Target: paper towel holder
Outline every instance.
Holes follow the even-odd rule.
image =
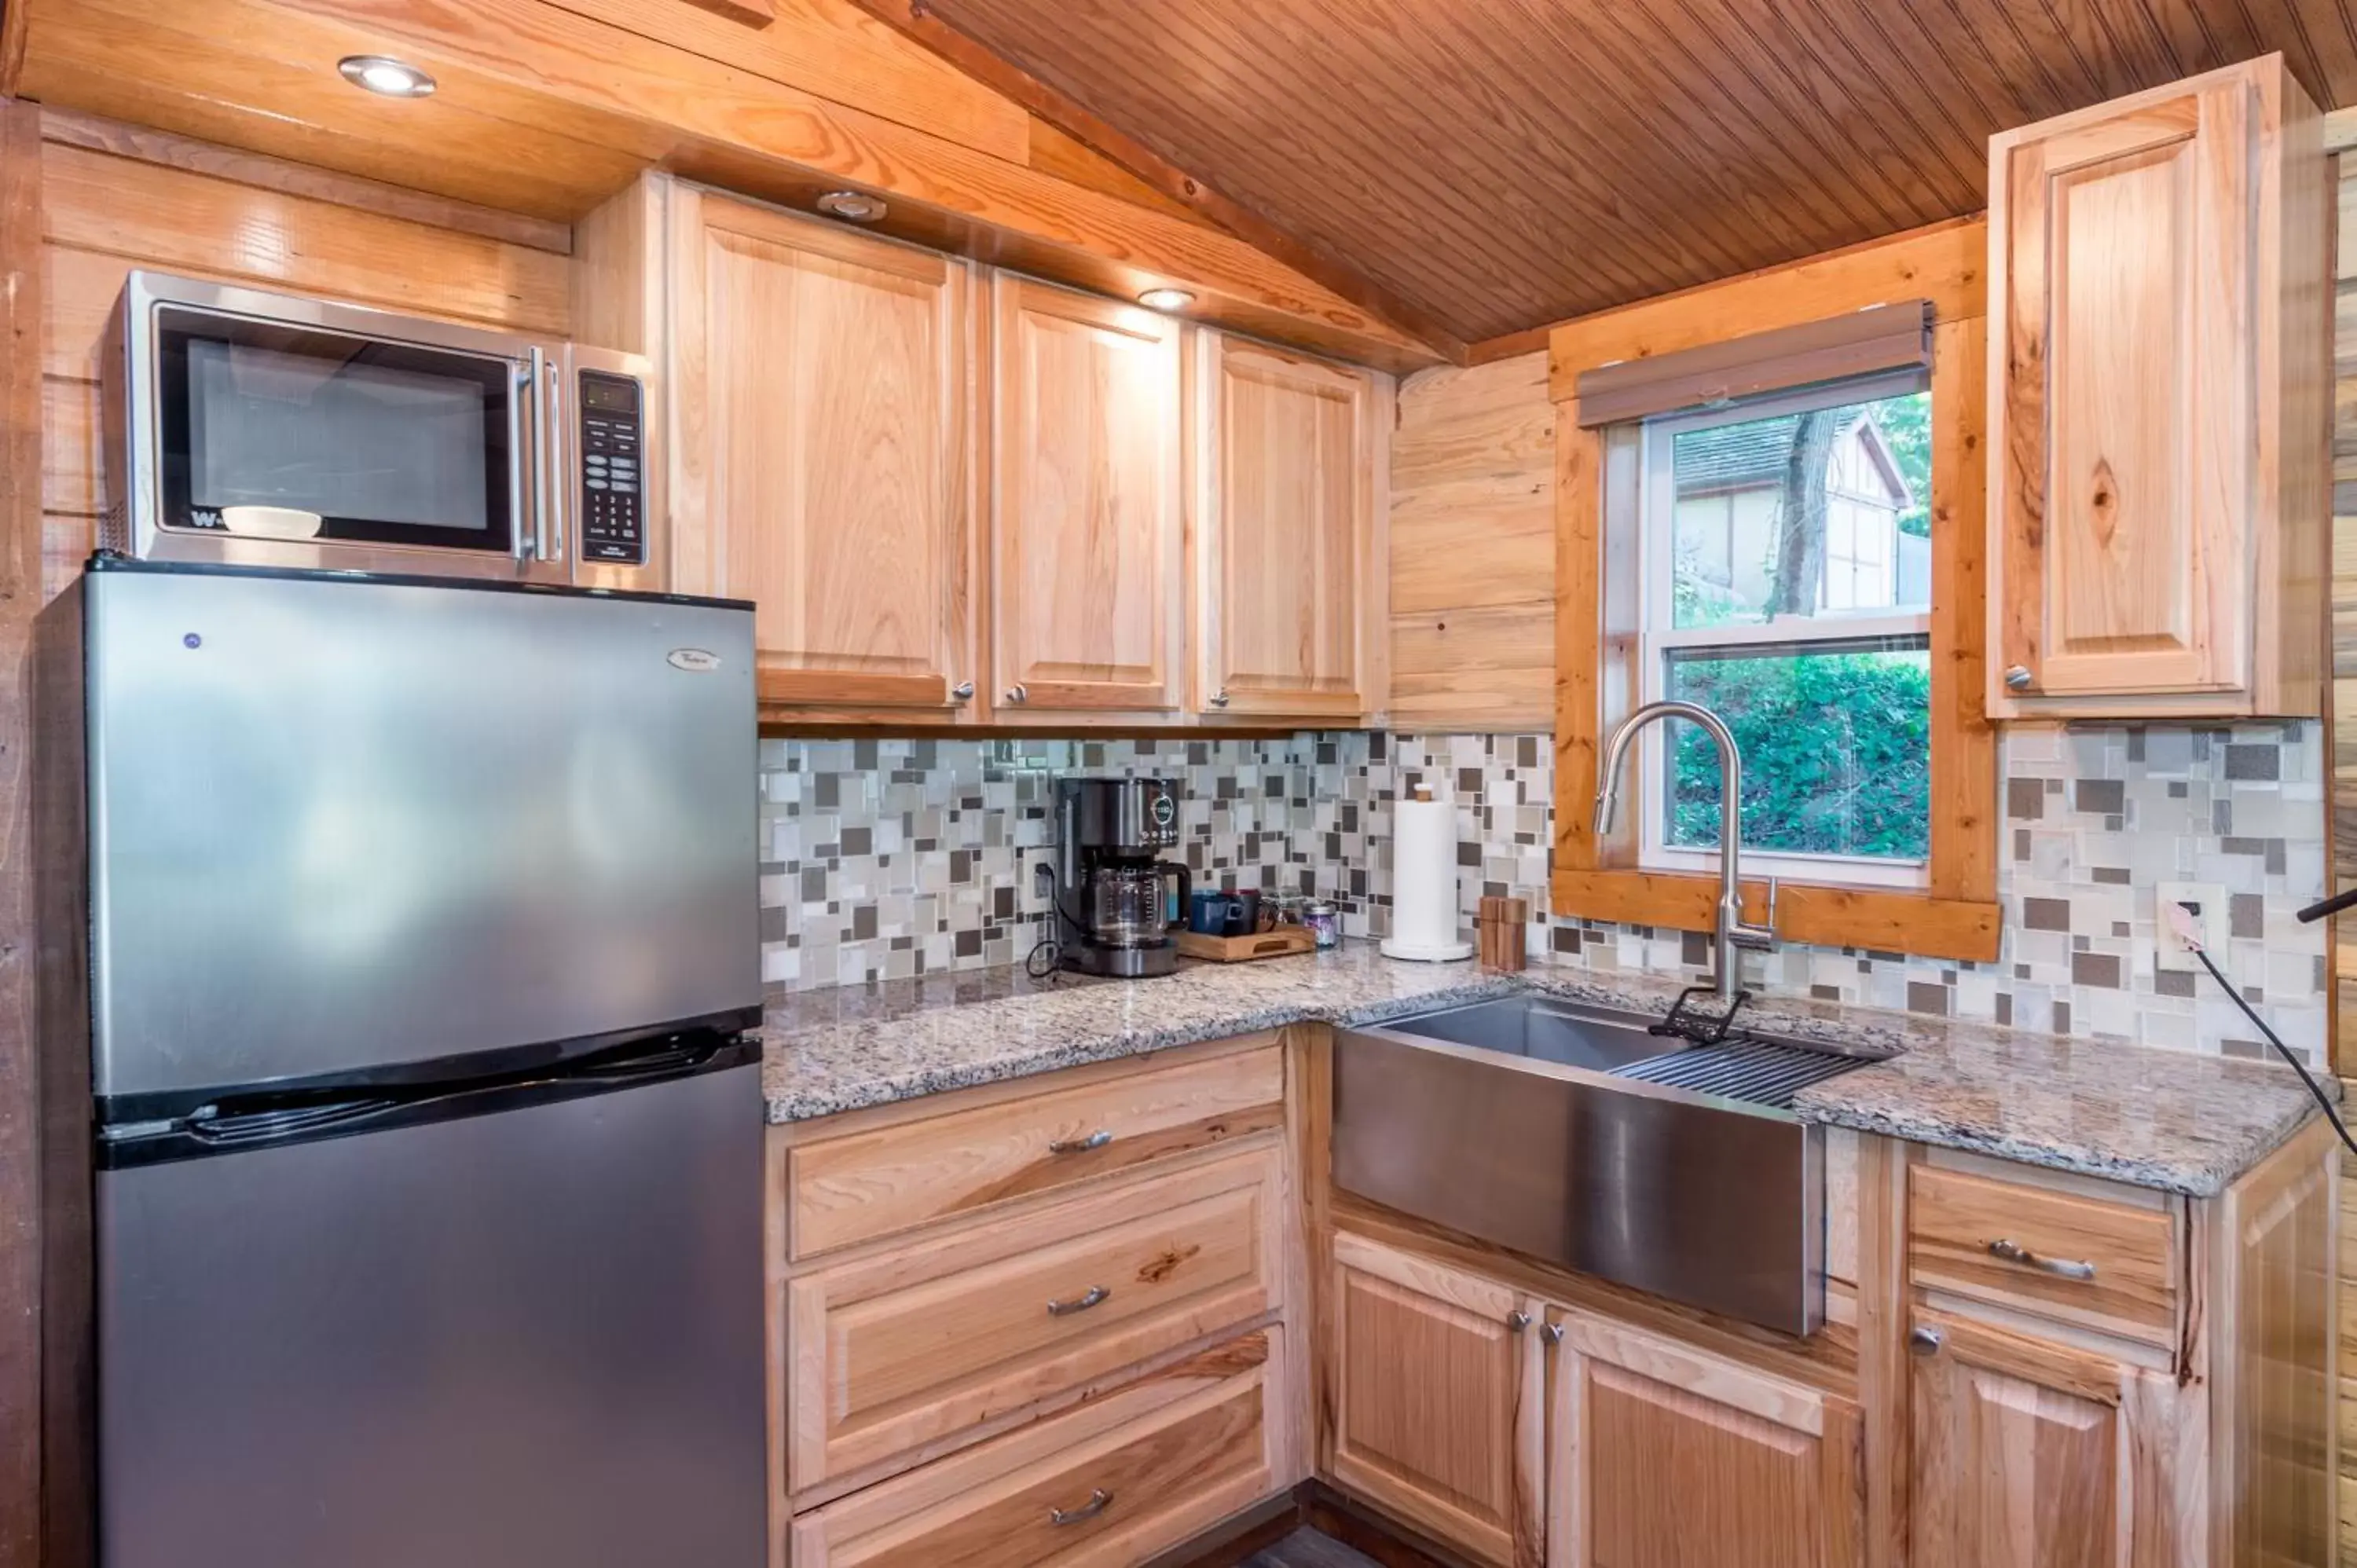
[[[1395,935],[1383,939],[1379,944],[1379,950],[1386,957],[1403,961],[1434,962],[1461,961],[1473,956],[1474,949],[1472,943],[1457,940],[1430,943],[1408,942]],[[1413,786],[1409,800],[1419,804],[1433,804],[1433,795],[1429,785],[1420,781]],[[1394,856],[1394,911],[1395,919],[1399,905],[1399,865]],[[1450,877],[1450,907],[1455,907],[1453,865]]]

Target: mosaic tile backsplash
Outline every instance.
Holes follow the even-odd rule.
[[[764,969],[770,981],[805,988],[1019,961],[1045,931],[1046,896],[1035,871],[1050,858],[1050,779],[1060,772],[1160,775],[1179,780],[1186,796],[1181,858],[1202,885],[1312,891],[1341,902],[1350,933],[1378,938],[1389,930],[1391,803],[1421,781],[1458,808],[1460,904],[1467,924],[1485,894],[1530,899],[1532,960],[1610,970],[1706,972],[1711,942],[1698,934],[1547,917],[1553,748],[1547,736],[1414,736],[1351,732],[1252,741],[762,741]],[[2219,961],[2294,1048],[2320,1052],[2325,1024],[2325,932],[2291,918],[2325,888],[2325,780],[2319,725],[2298,723],[2197,728],[2015,729],[2006,737],[2000,848],[2006,946],[1996,963],[1972,964],[1792,944],[1745,961],[1753,988],[2189,1049],[2260,1052],[2255,1031],[2209,979],[2156,970],[2152,886],[2164,879],[2219,884],[2228,890],[2232,940]]]

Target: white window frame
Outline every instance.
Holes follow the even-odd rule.
[[[1674,628],[1674,482],[1673,445],[1679,434],[1929,391],[1929,373],[1904,371],[1644,421],[1640,429],[1637,566],[1641,584],[1641,624],[1638,660],[1640,704],[1667,695],[1667,654],[1678,650],[1759,646],[1763,649],[1930,635],[1930,607],[1916,614],[1822,612],[1814,616],[1781,615],[1767,622],[1683,629]],[[1928,859],[1768,852],[1746,848],[1741,858],[1746,875],[1853,886],[1920,889],[1929,885]],[[1685,849],[1666,843],[1670,725],[1655,725],[1643,732],[1638,758],[1643,800],[1640,865],[1648,870],[1715,874],[1719,862],[1717,848]],[[1890,567],[1896,582],[1896,542]]]

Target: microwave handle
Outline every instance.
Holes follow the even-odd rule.
[[[564,394],[567,377],[563,355],[543,360],[544,405],[540,415],[547,472],[545,490],[536,513],[535,532],[542,561],[563,562],[567,547],[565,521],[571,491],[570,432],[564,414]]]
[[[554,513],[562,489],[561,421],[557,413],[562,379],[562,361],[535,345],[528,349],[526,364],[517,380],[522,394],[520,423],[530,442],[529,527],[517,529],[517,555],[524,564],[561,560],[562,531]]]

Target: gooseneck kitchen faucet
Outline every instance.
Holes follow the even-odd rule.
[[[1710,735],[1717,748],[1721,770],[1721,891],[1717,911],[1715,991],[1718,999],[1731,1008],[1739,995],[1739,949],[1766,950],[1773,945],[1774,881],[1769,883],[1769,925],[1753,926],[1743,919],[1739,869],[1742,764],[1736,739],[1726,723],[1712,710],[1685,701],[1658,701],[1640,707],[1617,725],[1608,740],[1600,766],[1594,817],[1594,830],[1599,838],[1610,832],[1617,814],[1620,779],[1627,753],[1641,727],[1653,721],[1675,718],[1691,721]]]

